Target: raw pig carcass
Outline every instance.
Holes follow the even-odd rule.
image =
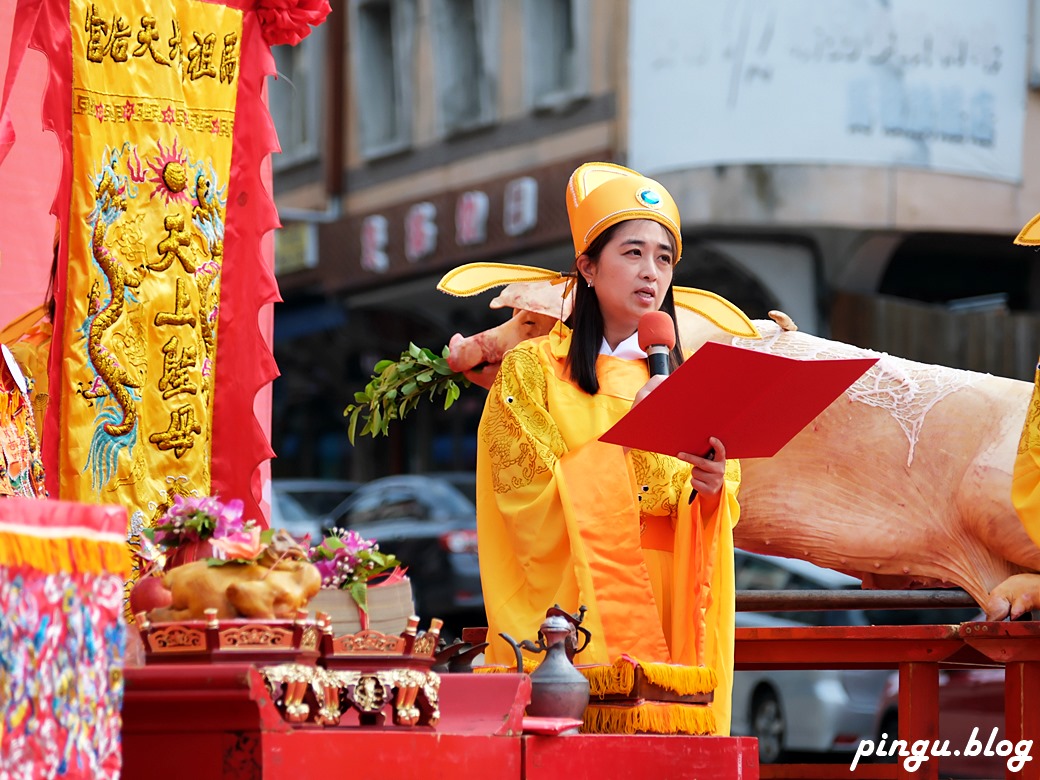
[[[878,363],[773,458],[742,460],[741,519],[735,530],[735,543],[745,550],[803,559],[860,577],[866,587],[960,586],[970,593],[994,621],[1040,605],[1040,549],[1029,539],[1010,501],[1012,468],[1031,393],[1031,383],[881,355]],[[521,340],[547,332],[560,314],[560,289],[544,282],[508,285],[496,300],[499,305],[518,304],[513,317],[502,325],[466,339],[457,333],[450,343],[449,365],[489,388],[504,353]],[[775,321],[755,321],[762,338],[735,338],[690,311],[677,307],[678,327],[683,347],[691,350],[710,340],[803,359],[879,356],[873,352],[780,327]]]

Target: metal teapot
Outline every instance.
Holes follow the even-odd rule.
[[[518,643],[505,633],[499,635],[513,647],[516,656],[518,671],[523,669],[522,649],[532,652],[545,654],[544,660],[531,675],[532,690],[530,703],[526,711],[529,716],[583,719],[585,709],[590,698],[590,688],[588,680],[576,670],[568,656],[568,645],[572,644],[575,633],[573,622],[560,614],[550,614],[540,626],[538,643],[526,639]],[[576,733],[576,729],[562,733]]]

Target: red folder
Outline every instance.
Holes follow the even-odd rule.
[[[701,455],[710,452],[709,436],[717,437],[725,446],[727,458],[771,457],[837,398],[876,362],[878,358],[800,360],[708,341],[682,364],[671,376],[599,438],[603,441],[674,456],[681,451]]]

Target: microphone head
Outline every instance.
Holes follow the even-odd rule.
[[[652,346],[665,346],[669,350],[675,347],[676,337],[674,324],[670,315],[663,311],[653,311],[645,314],[641,317],[638,326],[638,340],[641,350],[646,351]]]

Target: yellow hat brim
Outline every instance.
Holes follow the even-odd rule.
[[[538,283],[557,284],[566,279],[558,272],[535,267],[510,264],[480,262],[461,265],[444,275],[437,286],[438,290],[452,295],[464,297],[476,295],[496,287],[516,283]],[[703,289],[674,286],[673,297],[676,306],[690,311],[706,319],[721,329],[736,336],[750,338],[761,338],[760,334],[754,324],[739,307],[721,296]],[[560,291],[560,299],[570,296],[570,290],[565,289]]]
[[[1014,240],[1014,244],[1025,245],[1036,245],[1040,244],[1040,214],[1037,214],[1025,225]]]
[[[705,318],[721,329],[735,336],[750,338],[761,338],[761,334],[753,323],[739,307],[721,296],[706,290],[675,286],[673,290],[673,299],[676,307],[685,309]]]
[[[476,262],[459,266],[445,274],[437,285],[438,290],[455,296],[466,297],[476,295],[496,287],[519,282],[556,281],[561,279],[561,273],[540,268],[513,264],[486,262]]]

